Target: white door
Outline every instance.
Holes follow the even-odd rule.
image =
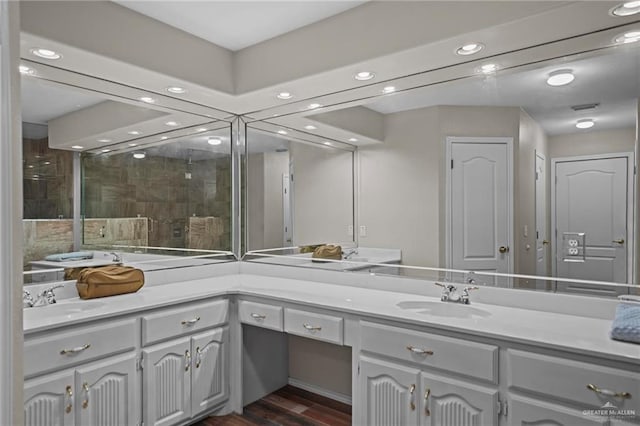
[[[228,327],[213,330],[196,335],[191,338],[191,345],[193,353],[192,374],[192,417],[218,405],[228,399],[229,393],[228,343]]]
[[[24,392],[24,422],[25,426],[74,426],[75,420],[74,379],[72,371],[63,373],[46,375],[40,378],[25,381]]]
[[[81,367],[76,370],[76,400],[79,405],[78,410],[79,415],[78,419],[80,425],[102,426],[118,426],[135,425],[139,423],[138,415],[139,411],[138,394],[136,390],[136,354],[132,354],[97,362],[85,367]]]
[[[548,276],[547,261],[548,257],[549,239],[547,233],[547,203],[546,199],[547,195],[546,186],[546,158],[541,154],[536,152],[535,165],[535,228],[536,236],[536,275],[543,276]]]
[[[450,257],[449,268],[458,269],[506,273],[510,272],[510,238],[510,204],[509,147],[506,142],[467,142],[457,138],[450,141],[450,171],[449,202]]]
[[[627,247],[629,246],[627,229],[628,213],[628,157],[614,157],[612,158],[590,159],[570,161],[557,161],[555,165],[556,182],[555,187],[555,213],[556,233],[554,246],[556,271],[557,277],[627,283]],[[569,257],[565,252],[563,237],[567,233],[584,233],[584,256],[577,259]]]

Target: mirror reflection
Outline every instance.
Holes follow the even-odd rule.
[[[557,289],[616,293],[627,289],[602,291],[596,287],[539,280],[535,276],[627,283],[637,282],[634,273],[636,243],[634,221],[637,199],[634,174],[637,150],[636,126],[640,88],[640,53],[634,46],[619,47],[503,70],[497,65],[467,78],[399,92],[389,90],[372,100],[340,110],[336,107],[303,116],[317,128],[314,133],[351,129],[358,136],[355,117],[365,117],[357,125],[368,122],[369,134],[381,133],[380,143],[358,145],[358,227],[367,231],[356,235],[358,246],[402,249],[402,265],[526,275],[514,280],[505,279],[503,285],[544,289]],[[484,284],[495,284],[497,279],[482,275]]]
[[[61,278],[56,274],[41,274],[37,271],[77,266],[93,266],[118,262],[152,262],[142,269],[183,266],[187,263],[175,260],[175,256],[210,257],[199,261],[225,260],[231,247],[231,136],[229,123],[159,105],[154,98],[128,99],[45,80],[27,72],[22,79],[22,90],[24,198],[24,265],[27,282]]]

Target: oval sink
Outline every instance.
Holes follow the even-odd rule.
[[[430,315],[444,317],[468,318],[479,317],[487,317],[491,315],[491,313],[485,310],[474,307],[469,305],[465,305],[460,303],[446,302],[418,301],[404,301],[398,303],[397,306],[402,309],[413,311],[420,314]]]

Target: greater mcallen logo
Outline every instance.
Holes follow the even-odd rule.
[[[583,415],[588,416],[600,416],[612,418],[636,418],[636,411],[632,409],[620,409],[616,406],[611,403],[612,402],[608,402],[599,409],[593,410],[583,410]]]

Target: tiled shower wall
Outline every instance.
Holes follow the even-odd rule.
[[[83,158],[83,211],[86,218],[148,217],[148,242],[150,246],[181,248],[192,248],[230,250],[231,229],[231,183],[230,162],[228,157],[190,162],[184,159],[148,156],[141,160],[133,158],[130,153],[110,156],[88,156]],[[194,217],[203,219],[195,221],[189,219]],[[92,240],[95,235],[84,235]],[[200,235],[200,228],[205,233]]]

